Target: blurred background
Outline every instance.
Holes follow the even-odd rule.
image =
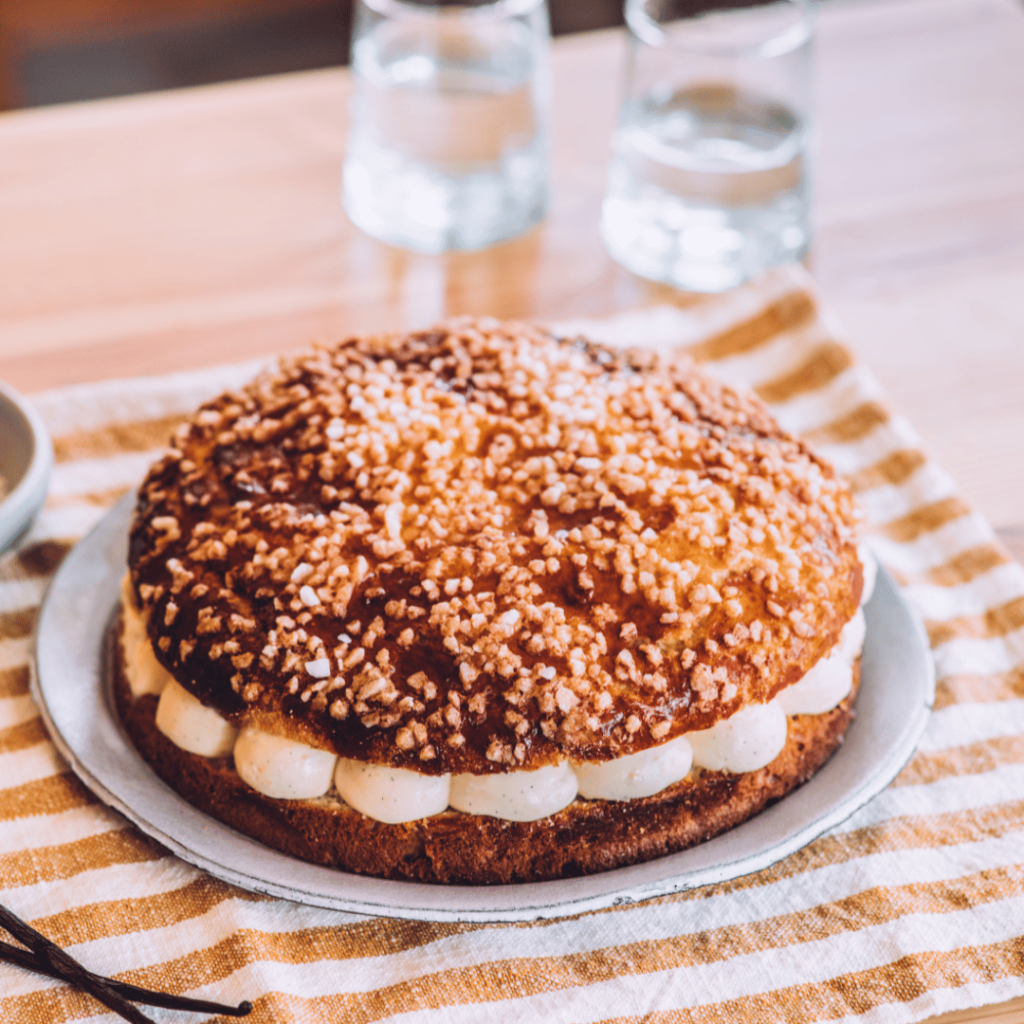
[[[347,63],[352,0],[0,0],[0,109],[13,109],[174,88]],[[558,36],[622,23],[622,0],[550,0],[552,31]]]

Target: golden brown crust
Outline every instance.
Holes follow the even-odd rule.
[[[238,724],[247,722],[354,758],[434,773],[532,768],[565,757],[601,761],[643,749],[682,733],[702,729],[800,678],[834,643],[857,607],[862,575],[855,553],[853,499],[831,469],[779,428],[758,399],[717,384],[690,364],[639,351],[611,352],[579,340],[564,343],[525,325],[462,321],[410,336],[355,338],[286,362],[236,394],[222,396],[199,411],[142,486],[130,544],[131,576],[158,660],[191,692]]]
[[[191,804],[250,837],[303,860],[377,877],[457,884],[493,884],[544,880],[589,874],[650,860],[704,842],[748,819],[810,778],[839,746],[854,714],[852,706],[859,682],[860,660],[855,666],[853,691],[836,709],[823,715],[790,717],[786,746],[769,766],[745,774],[699,771],[652,797],[620,802],[578,799],[559,813],[535,822],[514,822],[450,811],[411,823],[392,825],[373,820],[350,808],[332,792],[322,799],[307,801],[274,800],[256,793],[238,778],[229,758],[209,759],[182,751],[155,728],[155,696],[132,697],[116,642],[111,659],[116,708],[132,741],[157,774]]]

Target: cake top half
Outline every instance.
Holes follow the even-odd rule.
[[[579,338],[562,340],[530,325],[459,319],[417,334],[353,337],[283,361],[245,387],[207,403],[177,432],[170,453],[152,468],[140,491],[130,542],[130,574],[158,659],[187,690],[228,717],[350,757],[434,774],[461,770],[480,774],[535,768],[565,758],[599,761],[638,751],[714,724],[747,704],[767,701],[828,653],[857,607],[863,578],[856,552],[856,508],[846,484],[804,444],[783,432],[757,397],[719,384],[684,357],[637,349],[612,351]]]

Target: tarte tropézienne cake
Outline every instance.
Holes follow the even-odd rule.
[[[720,385],[682,356],[606,348],[517,323],[458,319],[421,333],[356,337],[282,361],[247,386],[206,403],[180,430],[139,491],[122,600],[115,691],[125,729],[154,770],[191,803],[245,833],[302,859],[384,877],[463,883],[499,883],[564,877],[638,862],[700,842],[746,819],[811,776],[839,744],[852,716],[871,563],[858,556],[856,508],[846,484],[804,444],[783,432],[756,396]]]

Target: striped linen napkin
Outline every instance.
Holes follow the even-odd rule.
[[[847,822],[770,869],[729,883],[577,917],[525,925],[433,924],[358,917],[251,894],[218,881],[175,858],[92,797],[56,755],[28,692],[31,629],[49,576],[70,545],[140,478],[178,419],[204,399],[251,376],[253,366],[66,388],[35,396],[55,438],[57,462],[49,503],[27,539],[0,562],[0,900],[96,971],[144,986],[227,1002],[251,999],[256,1022],[575,1022],[608,1021],[764,1022],[857,1020],[893,1024],[1024,995],[1024,571],[1000,548],[986,522],[962,501],[952,480],[923,454],[911,426],[888,409],[877,382],[840,343],[801,272],[790,271],[685,309],[663,306],[570,326],[610,340],[685,346],[715,374],[753,384],[787,427],[806,436],[852,480],[868,516],[874,548],[925,622],[938,668],[937,706],[918,752],[891,786]],[[17,968],[0,965],[0,1019],[9,1024],[115,1019],[89,997]],[[156,1021],[195,1020],[192,1015],[153,1010]]]

